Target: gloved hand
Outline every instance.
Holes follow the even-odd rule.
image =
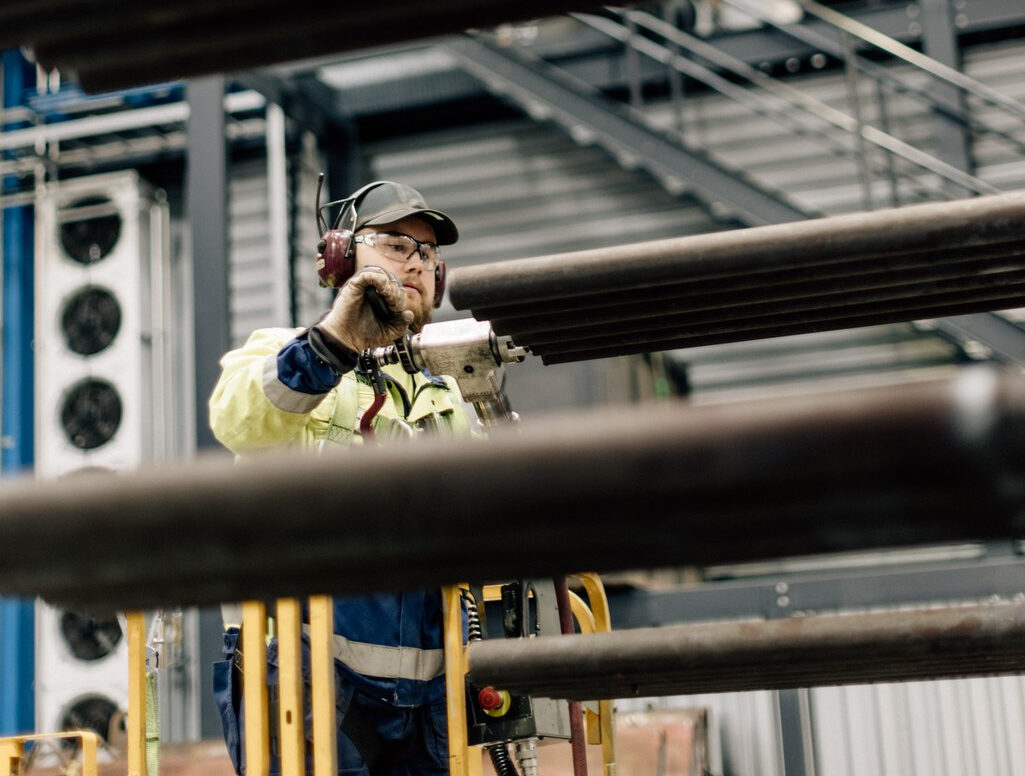
[[[339,291],[330,311],[316,326],[321,332],[350,350],[360,352],[368,348],[387,346],[403,335],[415,316],[412,310],[406,309],[406,296],[402,284],[394,274],[376,266],[367,266],[355,273]],[[383,322],[377,318],[365,294],[369,287],[374,287],[393,314],[390,320]]]

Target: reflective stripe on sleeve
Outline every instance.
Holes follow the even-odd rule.
[[[422,649],[414,647],[388,646],[350,640],[335,633],[332,648],[334,658],[360,674],[373,677],[428,681],[444,673],[444,654],[442,649]],[[308,632],[308,627],[303,625],[304,632]]]
[[[278,374],[278,367],[277,354],[271,354],[266,357],[263,372],[263,391],[268,400],[277,408],[286,412],[303,414],[313,411],[324,399],[324,394],[308,394],[293,390],[280,381]]]

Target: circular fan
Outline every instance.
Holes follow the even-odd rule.
[[[112,213],[75,220],[62,221],[59,228],[59,236],[62,247],[68,256],[75,261],[86,265],[95,263],[107,256],[117,243],[120,236],[122,220],[119,214]],[[90,196],[75,201],[67,206],[72,209],[112,205],[111,200],[102,196]]]
[[[98,695],[88,695],[77,699],[66,708],[60,718],[59,726],[61,730],[93,730],[103,739],[107,741],[111,731],[111,723],[118,710],[117,705],[109,699]],[[74,743],[69,742],[70,747],[74,747]]]
[[[61,410],[61,421],[65,432],[70,442],[75,446],[84,450],[95,449],[110,440],[118,429],[122,416],[122,402],[116,389],[108,382],[97,379],[89,378],[78,383],[69,390]]]
[[[80,290],[71,297],[64,306],[61,320],[63,332],[67,346],[71,351],[84,356],[91,356],[105,349],[116,338],[121,322],[121,308],[116,298],[108,290],[90,286]]]
[[[112,653],[120,642],[123,635],[120,625],[115,617],[104,619],[96,619],[83,614],[71,611],[65,611],[61,614],[60,625],[61,633],[68,648],[77,659],[85,661],[93,661],[102,659]]]

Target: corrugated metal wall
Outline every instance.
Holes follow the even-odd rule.
[[[406,180],[455,219],[462,235],[459,243],[446,250],[446,259],[452,267],[705,232],[724,228],[693,200],[673,197],[661,190],[649,176],[619,169],[602,151],[577,145],[556,127],[524,119],[432,134],[367,146],[375,176]]]
[[[271,215],[266,158],[258,157],[232,162],[229,171],[229,205],[230,225],[229,238],[231,337],[233,345],[241,345],[255,328],[291,325],[292,321],[280,319],[276,313],[275,295],[283,293],[288,285],[288,277],[277,277],[273,259],[270,223]],[[298,152],[292,154],[288,161],[289,175],[293,176],[295,188],[286,206],[295,261],[292,281],[296,312],[296,325],[309,325],[321,315],[330,301],[330,293],[318,285],[314,262],[315,248],[318,237],[314,215],[316,181],[321,165],[315,145],[306,137]]]
[[[817,756],[817,776],[1017,776],[1025,771],[1025,678],[1007,677],[826,688],[814,689],[810,695]]]
[[[255,328],[286,323],[272,321],[274,280],[271,276],[271,267],[268,188],[266,162],[262,158],[232,163],[229,172],[229,256],[231,323],[230,333],[233,345],[241,344]]]

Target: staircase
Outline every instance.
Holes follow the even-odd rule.
[[[575,15],[577,23],[602,35],[621,55],[627,94],[618,99],[538,56],[529,47],[483,35],[456,39],[448,46],[463,67],[494,93],[517,104],[534,119],[554,122],[578,143],[603,147],[623,168],[647,170],[669,193],[695,195],[715,216],[748,225],[779,223],[824,215],[991,194],[1025,185],[1025,103],[946,64],[812,0],[800,0],[801,21],[772,17],[768,4],[747,0],[724,0],[728,5],[801,44],[818,50],[811,63],[820,73],[780,77],[671,22],[677,2],[644,5],[650,10],[608,9],[601,15]],[[978,345],[994,359],[1023,364],[1024,317],[1013,311],[1006,315],[986,313],[938,321],[938,329],[957,343]],[[955,61],[958,57],[952,19],[944,18],[945,0],[922,0],[922,46]],[[1015,161],[989,168],[979,162],[987,157]],[[1006,174],[1007,167],[1020,168],[1020,181]]]

